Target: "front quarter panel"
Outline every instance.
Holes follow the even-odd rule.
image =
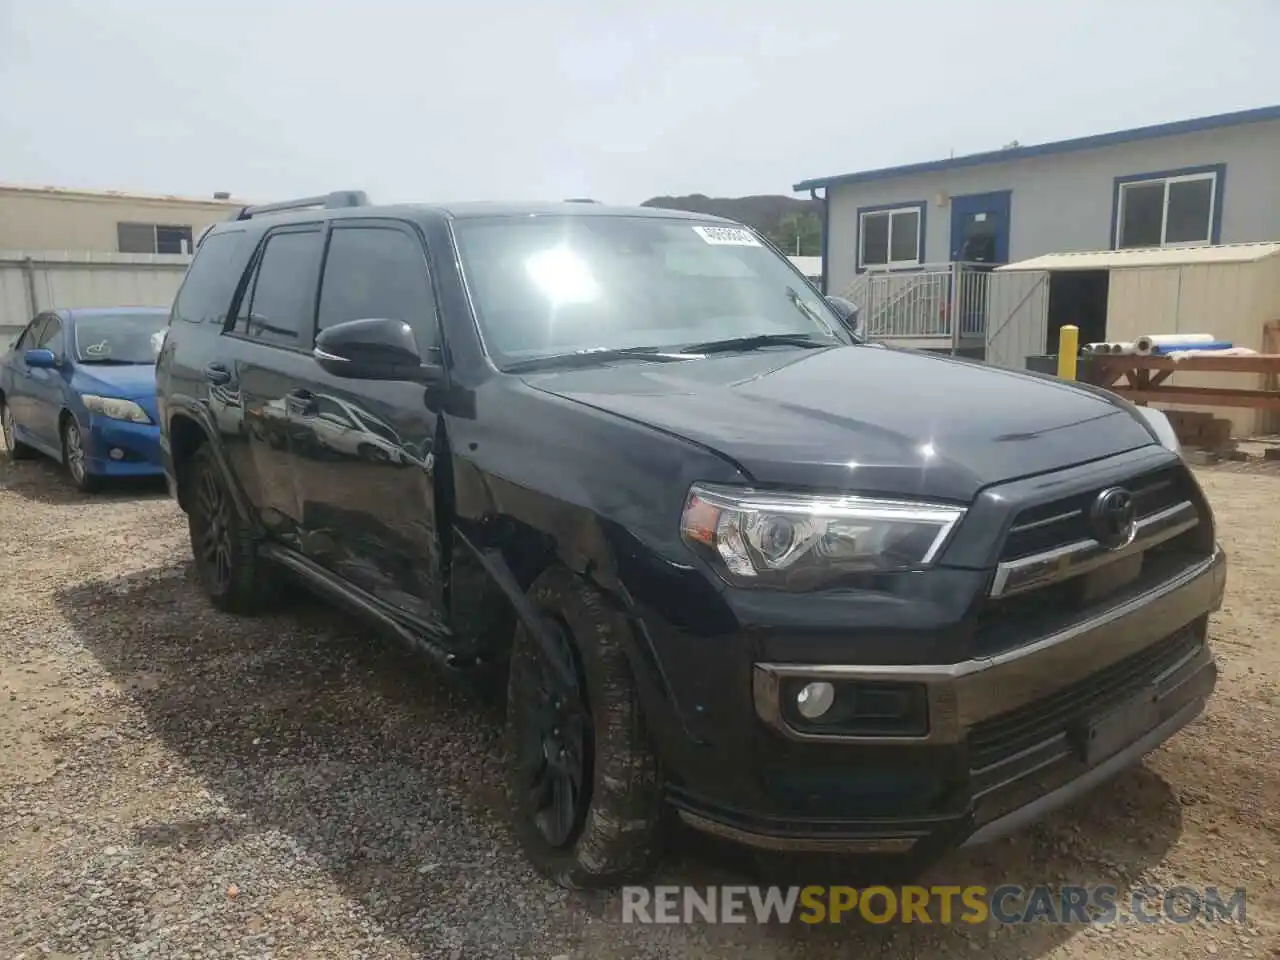
[[[452,458],[453,522],[453,613],[459,629],[466,630],[468,596],[476,596],[471,561],[476,552],[500,559],[520,591],[548,564],[557,561],[590,580],[632,618],[635,646],[630,652],[650,728],[669,751],[684,751],[696,738],[697,707],[728,683],[746,694],[750,690],[749,658],[725,656],[724,643],[737,642],[734,618],[715,579],[707,575],[678,536],[685,493],[694,481],[743,482],[747,479],[733,463],[687,441],[527,387],[515,378],[498,376],[476,389],[475,417],[445,416]],[[675,624],[680,630],[649,630],[649,623]],[[727,677],[727,668],[743,675]]]

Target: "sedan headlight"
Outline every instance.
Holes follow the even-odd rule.
[[[966,510],[950,505],[841,496],[822,496],[695,484],[687,495],[680,528],[684,540],[711,562],[726,581],[741,586],[771,586],[795,590],[814,589],[846,574],[918,569],[931,565]]]
[[[99,414],[108,418],[138,423],[149,424],[152,420],[143,408],[135,402],[130,400],[92,395],[84,395],[82,399],[87,409],[93,413]]]

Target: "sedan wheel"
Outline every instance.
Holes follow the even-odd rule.
[[[96,486],[96,479],[88,470],[87,456],[80,430],[74,418],[68,416],[63,429],[63,444],[64,462],[73,481],[80,490],[87,492]]]

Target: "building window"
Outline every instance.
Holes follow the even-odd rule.
[[[887,209],[860,211],[859,218],[858,268],[919,266],[922,258],[921,250],[923,203]]]
[[[1216,242],[1217,208],[1221,201],[1221,169],[1207,169],[1167,175],[1143,175],[1121,178],[1117,183],[1115,245],[1117,249],[1149,247],[1204,245]]]
[[[193,248],[193,228],[188,225],[165,225],[134,223],[118,223],[118,250],[122,253],[190,254]]]

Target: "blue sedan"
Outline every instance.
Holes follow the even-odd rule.
[[[77,487],[88,492],[104,477],[162,476],[155,381],[155,360],[167,327],[169,312],[166,308],[124,307],[49,311],[38,315],[18,337],[9,353],[0,357],[0,419],[6,447],[15,458],[44,454],[64,464]]]

